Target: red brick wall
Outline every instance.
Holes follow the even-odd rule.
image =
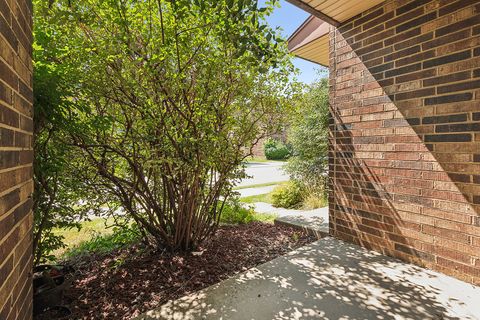
[[[33,188],[32,179],[32,76],[31,47],[32,37],[31,33],[32,23],[31,15],[32,9],[30,0],[0,0],[0,319],[30,319],[32,298],[31,283],[31,233],[32,221],[30,196]]]
[[[330,226],[332,235],[396,257],[441,271],[469,282],[480,284],[480,0],[396,0],[386,2],[342,24],[338,29],[331,32],[330,75],[332,113],[331,132],[331,163]]]

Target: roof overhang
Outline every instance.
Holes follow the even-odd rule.
[[[328,67],[329,53],[329,49],[328,24],[337,27],[349,19],[385,1],[386,0],[286,0],[311,14],[311,15],[292,35],[289,39],[289,50],[295,55],[302,58]]]
[[[329,37],[328,37],[330,25],[327,23],[312,15],[296,30],[288,40],[288,48],[290,52],[299,57],[325,66],[328,66]]]

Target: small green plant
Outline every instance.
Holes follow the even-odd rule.
[[[328,201],[326,191],[325,193],[325,188],[318,184],[313,186],[309,185],[304,187],[304,193],[302,207],[305,210],[310,210],[324,207],[328,205]]]
[[[221,222],[228,224],[244,224],[256,221],[260,222],[271,223],[272,224],[277,215],[270,214],[256,213],[252,207],[247,207],[243,206],[238,198],[234,198],[226,203],[221,214]]]
[[[221,214],[221,222],[229,224],[243,224],[248,223],[254,221],[255,211],[250,207],[246,207],[242,206],[238,198],[234,198],[227,202],[224,207]]]
[[[271,196],[273,207],[293,208],[297,207],[301,204],[303,200],[304,190],[303,186],[297,182],[292,181],[288,183],[277,187],[272,191]]]
[[[309,193],[307,194],[306,194],[303,200],[302,207],[305,210],[310,210],[325,207],[327,204],[327,200],[325,196],[324,195],[320,195],[317,193]]]
[[[264,151],[265,155],[268,160],[284,160],[288,158],[290,154],[289,147],[282,142],[281,141],[270,138],[265,142],[264,147]]]
[[[292,240],[296,242],[298,241],[300,237],[299,233],[295,232],[292,234]]]

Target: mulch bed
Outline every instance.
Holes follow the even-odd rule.
[[[154,252],[142,250],[140,245],[126,248],[105,256],[90,256],[75,263],[76,271],[71,288],[66,291],[65,298],[68,306],[72,311],[72,316],[68,319],[129,319],[146,311],[157,307],[171,299],[175,299],[209,286],[255,266],[271,260],[292,250],[314,241],[314,239],[292,228],[255,222],[246,225],[230,226],[222,226],[211,240],[198,250],[201,254],[196,253],[172,254],[165,252]]]

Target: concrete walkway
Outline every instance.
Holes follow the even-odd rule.
[[[332,238],[325,238],[260,266],[196,293],[168,303],[138,318],[144,320],[158,319],[179,320],[208,319],[242,320],[319,319],[458,319],[468,320],[480,319],[480,288],[468,284],[442,274],[399,261]]]
[[[319,239],[323,238],[329,234],[329,216],[328,207],[311,210],[299,210],[280,208],[274,208],[271,204],[260,202],[253,204],[256,212],[270,214],[274,214],[278,217],[274,221],[275,224],[280,224],[298,228]]]
[[[319,239],[329,235],[328,226],[328,207],[311,210],[298,210],[273,207],[271,204],[263,202],[257,202],[252,204],[248,204],[248,206],[253,206],[256,212],[276,215],[275,223],[296,227],[303,230]],[[278,185],[272,185],[270,186],[245,188],[237,190],[241,197],[245,197],[270,193]]]

